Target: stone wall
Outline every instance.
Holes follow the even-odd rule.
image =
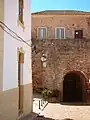
[[[62,94],[63,88],[63,83],[64,77],[68,72],[77,71],[83,74],[83,75],[86,78],[84,82],[85,83],[84,85],[85,93],[87,97],[86,99],[90,99],[88,97],[90,93],[89,90],[90,92],[89,78],[90,80],[90,40],[83,39],[81,40],[72,40],[69,39],[65,40],[50,40],[36,41],[34,44],[32,56],[33,60],[32,58],[33,65],[32,63],[33,69],[33,83],[34,89],[40,88],[57,89],[61,91]],[[44,58],[42,63],[42,57]]]

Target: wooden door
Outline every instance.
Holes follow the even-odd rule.
[[[70,78],[69,80],[65,80],[63,83],[63,101],[66,102],[72,102],[74,98],[73,99],[74,95],[73,97],[74,92],[73,94],[74,90],[73,92],[74,87],[74,83]]]
[[[22,78],[21,76],[23,75],[21,74],[22,72],[21,73],[22,69],[21,67],[24,61],[24,54],[20,52],[19,51],[19,55],[18,66],[18,85],[19,95],[19,99],[18,104],[19,114],[22,114],[23,112],[23,88],[21,84]]]

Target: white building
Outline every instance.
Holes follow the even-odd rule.
[[[30,12],[31,4],[31,0],[0,0],[0,120],[16,120],[17,117],[21,115],[26,115],[31,112],[32,112],[32,79],[31,60],[31,47],[29,46],[31,44],[31,34],[30,36],[31,30],[31,10]],[[6,25],[12,30],[16,33],[28,43],[29,45],[25,44],[24,42],[17,40],[7,33],[7,31],[11,33],[11,34],[15,36],[15,35],[8,30],[8,28],[4,27],[3,28],[4,24]]]

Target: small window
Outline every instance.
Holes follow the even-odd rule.
[[[65,39],[65,28],[61,28],[57,27],[55,30],[55,38],[58,39]]]
[[[37,35],[38,39],[46,39],[47,35],[47,28],[43,27],[40,28],[39,27],[37,33],[39,34]]]
[[[19,0],[19,21],[23,24],[24,24],[23,17],[23,12],[24,4],[24,0]]]
[[[82,39],[83,37],[83,30],[75,30],[75,39]]]

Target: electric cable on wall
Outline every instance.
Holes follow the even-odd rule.
[[[26,44],[31,48],[31,45],[26,42],[24,39],[21,38],[17,33],[15,33],[13,30],[10,29],[7,25],[5,25],[2,21],[0,21],[0,28],[8,34],[15,39],[19,41],[23,42]],[[7,29],[6,31],[5,29]],[[9,32],[7,30],[9,30]],[[11,32],[10,34],[9,32]],[[13,35],[12,35],[13,34]]]

